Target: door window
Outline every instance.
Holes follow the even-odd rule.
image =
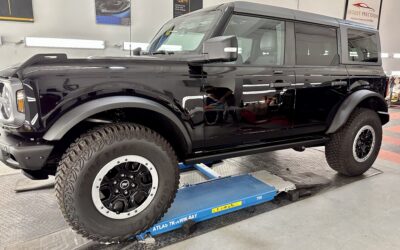
[[[307,65],[326,66],[335,65],[339,64],[338,48],[337,35],[337,28],[326,27],[318,25],[306,24],[300,23],[296,23],[295,26],[296,48],[296,65]]]
[[[267,65],[282,65],[284,61],[285,29],[285,22],[277,20],[239,15],[233,15],[223,35],[234,35],[238,38],[239,50],[239,56],[236,62],[238,64]]]
[[[185,17],[180,17],[172,20],[166,23],[156,35],[150,43],[149,52],[151,53],[163,51],[176,52],[187,52],[196,50],[201,44],[204,38],[211,30],[218,17],[218,12],[214,11],[206,12],[208,11],[202,11],[196,14],[192,14]]]

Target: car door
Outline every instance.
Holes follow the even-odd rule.
[[[296,134],[318,132],[324,131],[327,127],[327,125],[334,114],[335,108],[341,101],[346,93],[348,85],[348,75],[346,67],[340,64],[339,47],[339,36],[338,27],[333,27],[307,23],[295,23],[296,56],[296,112],[294,118],[294,129]]]
[[[204,89],[205,121],[204,131],[205,137],[205,146],[212,147],[231,145],[258,143],[272,140],[283,135],[286,131],[292,127],[295,101],[295,73],[293,67],[285,66],[285,21],[260,17],[238,15],[234,14],[231,18],[223,35],[237,35],[239,46],[239,56],[237,61],[229,63],[213,63],[204,65],[204,70],[206,77],[206,85]]]

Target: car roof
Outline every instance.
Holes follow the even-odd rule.
[[[312,13],[303,11],[280,7],[243,1],[237,1],[233,2],[227,3],[215,7],[219,9],[229,7],[227,6],[232,6],[235,12],[273,17],[300,21],[326,25],[338,27],[342,24],[356,28],[374,30],[376,31],[376,29],[366,25],[359,23],[327,16]]]

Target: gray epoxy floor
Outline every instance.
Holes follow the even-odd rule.
[[[225,220],[234,221],[226,226],[213,226],[216,222],[205,222],[203,227],[212,229],[202,231],[195,236],[186,240],[175,240],[168,243],[169,238],[165,236],[166,243],[161,245],[170,245],[164,249],[325,249],[400,249],[400,130],[400,110],[392,110],[392,120],[385,128],[385,135],[380,157],[373,166],[384,173],[375,175],[374,171],[363,179],[345,179],[332,177],[332,172],[326,165],[322,151],[318,156],[319,149],[310,149],[303,153],[298,153],[291,150],[274,152],[262,156],[258,155],[228,160],[227,165],[247,166],[253,171],[267,162],[268,170],[278,175],[291,177],[298,172],[308,171],[328,178],[331,182],[329,187],[313,196],[294,203],[281,205],[275,204],[265,204],[265,210],[236,222],[227,215]],[[137,249],[137,244],[109,246],[89,245],[66,226],[59,212],[51,189],[15,194],[13,190],[18,179],[23,178],[17,171],[6,168],[0,164],[0,177],[3,176],[0,186],[5,186],[0,201],[0,214],[4,213],[7,217],[0,220],[0,229],[10,217],[15,218],[15,224],[4,231],[0,230],[0,249],[6,245],[8,249],[73,249],[77,246],[84,246],[80,249]],[[8,238],[8,244],[1,244],[1,238]],[[140,247],[148,249],[157,249],[160,244],[153,247]],[[189,180],[196,182],[198,177],[194,176]],[[224,165],[217,167],[219,171],[224,170]],[[7,209],[14,207],[13,213],[9,213]],[[11,239],[13,238],[24,239],[24,242]],[[47,203],[38,202],[44,197]],[[244,216],[246,211],[236,216]],[[42,220],[43,216],[52,219]],[[255,166],[248,166],[250,161]],[[284,167],[290,166],[290,171]],[[48,234],[42,235],[43,230]],[[29,203],[23,200],[29,199]],[[11,236],[6,234],[12,232]]]
[[[315,209],[326,211],[319,216],[323,217],[331,211],[320,205],[304,210],[291,206],[289,200],[285,200],[259,205],[253,213],[244,210],[233,213],[199,224],[197,229],[193,236],[188,236],[178,230],[174,232],[156,237],[154,244],[144,245],[134,241],[119,245],[100,245],[93,242],[88,242],[71,231],[66,225],[58,209],[53,190],[49,189],[18,193],[14,193],[14,187],[22,180],[28,180],[20,174],[9,174],[0,176],[0,190],[2,190],[2,198],[0,202],[0,248],[13,249],[52,249],[56,248],[71,249],[78,247],[82,249],[105,249],[109,250],[120,249],[158,249],[164,246],[181,249],[198,247],[198,249],[221,246],[240,249],[245,246],[259,249],[280,248],[272,241],[295,244],[306,230],[322,231],[319,227],[327,227],[323,224],[313,224],[313,214]],[[339,176],[326,165],[323,149],[316,149],[309,149],[302,153],[296,152],[292,149],[237,158],[229,159],[213,167],[219,173],[225,175],[252,172],[262,169],[266,169],[271,173],[284,177],[301,185],[314,183],[319,185],[326,182],[316,190],[315,196],[325,195],[327,191],[335,192],[346,186],[352,186],[354,182],[362,182],[387,174],[373,168],[360,178],[347,178]],[[197,183],[199,177],[192,172],[182,174],[181,182]],[[288,221],[278,221],[279,218],[291,218],[291,216],[295,218],[300,216],[307,221],[299,221],[298,224],[290,225]],[[343,201],[338,201],[336,207],[340,208],[348,204]],[[378,168],[386,164],[379,160],[373,167]],[[276,235],[269,236],[272,228],[276,228]],[[273,214],[264,219],[259,214],[265,215]],[[275,213],[277,217],[272,220],[268,217],[274,217]],[[317,217],[316,222],[323,222]],[[289,244],[286,249],[293,248]],[[290,231],[293,226],[296,230]],[[281,210],[286,212],[276,213]],[[188,241],[183,240],[193,237]],[[318,249],[315,245],[312,249]],[[350,211],[355,209],[349,207]],[[230,239],[235,238],[237,242]],[[296,231],[300,232],[296,236]],[[389,171],[388,175],[392,175]]]
[[[316,249],[400,249],[400,164],[379,159],[379,169],[385,173],[376,176],[352,183],[336,189],[327,191],[314,196],[248,219],[169,246],[164,249],[228,249]]]

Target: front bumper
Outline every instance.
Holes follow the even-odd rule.
[[[34,171],[42,169],[45,165],[49,156],[52,151],[54,147],[54,145],[42,144],[35,142],[27,142],[23,140],[19,139],[13,135],[7,134],[4,130],[0,130],[0,161],[6,165],[12,168],[19,169],[32,170]]]

